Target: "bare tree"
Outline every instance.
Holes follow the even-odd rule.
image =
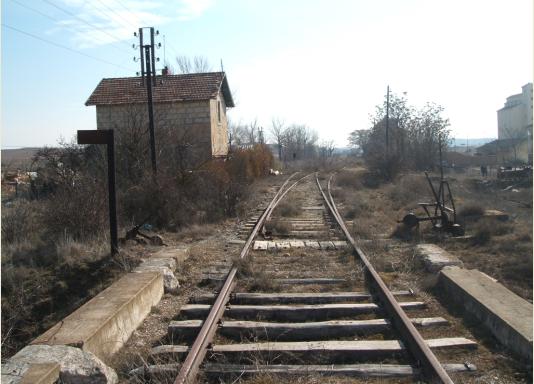
[[[282,158],[282,150],[283,142],[285,134],[285,130],[284,121],[278,118],[273,118],[272,120],[270,132],[276,143],[278,147],[278,157],[280,161]]]
[[[259,130],[257,119],[255,119],[246,127],[248,139],[248,144],[252,145],[256,144],[257,135]]]
[[[176,61],[178,65],[178,72],[182,74],[197,73],[205,73],[211,71],[211,67],[208,60],[205,56],[195,56],[192,61],[189,57],[184,55],[176,56]]]

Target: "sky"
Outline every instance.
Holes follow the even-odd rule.
[[[158,40],[164,46],[156,52],[161,59],[158,69],[165,60],[174,66],[176,55],[206,56],[215,72],[221,69],[221,60],[237,105],[227,113],[232,121],[245,124],[255,119],[268,132],[274,117],[288,124],[304,124],[317,131],[322,140],[334,140],[338,146],[346,146],[350,131],[370,128],[370,115],[383,100],[387,86],[417,107],[432,101],[443,106],[454,138],[497,137],[497,110],[503,107],[506,97],[521,92],[521,86],[533,80],[533,9],[531,0],[167,0],[2,0],[1,59],[1,148],[54,145],[62,138],[70,141],[78,129],[96,129],[95,107],[86,107],[84,103],[102,78],[134,76],[140,65],[132,60],[139,52],[131,47],[139,41],[133,34],[139,27],[152,26],[159,30]]]

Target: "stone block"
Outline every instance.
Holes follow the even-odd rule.
[[[78,348],[62,345],[29,345],[10,358],[7,363],[2,365],[2,375],[1,382],[7,384],[20,384],[37,373],[31,371],[35,368],[31,368],[37,364],[45,364],[51,367],[59,363],[59,379],[62,383],[69,384],[113,384],[118,383],[118,377],[114,370],[106,365],[96,356],[92,353]],[[45,370],[40,372],[46,375],[49,370]],[[43,376],[37,376],[37,380],[41,380]],[[34,384],[40,381],[33,381]]]
[[[431,273],[436,273],[440,271],[443,267],[448,266],[463,266],[463,263],[455,256],[446,251],[440,247],[434,244],[420,244],[415,247],[415,252],[422,260],[424,264],[427,271]]]
[[[533,331],[533,305],[509,290],[499,283],[477,270],[468,270],[455,267],[446,267],[441,270],[438,283],[448,299],[464,309],[466,314],[480,321],[480,325],[490,332],[498,340],[513,353],[528,362],[532,363]]]
[[[130,273],[124,276],[50,329],[32,341],[31,345],[61,345],[74,346],[94,354],[105,361],[123,346],[133,332],[150,312],[153,306],[157,304],[163,295],[163,277],[160,273],[152,272],[144,272],[142,273]]]

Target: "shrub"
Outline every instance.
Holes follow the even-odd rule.
[[[40,233],[42,228],[39,223],[39,219],[42,214],[42,206],[38,203],[25,200],[15,200],[11,207],[4,207],[2,210],[2,218],[1,233],[2,245],[4,246],[8,244],[25,242],[34,238]]]
[[[481,206],[477,204],[469,204],[471,205],[467,205],[463,206],[461,210],[459,211],[458,216],[463,217],[479,217],[483,216],[484,212],[484,208]]]
[[[339,186],[346,187],[350,187],[355,189],[359,189],[363,186],[362,185],[361,181],[356,173],[344,170],[338,173],[335,178],[335,184]]]

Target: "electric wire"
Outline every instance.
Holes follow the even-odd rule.
[[[62,21],[49,15],[41,11],[21,2],[17,0],[9,0],[11,1],[22,7],[40,15],[53,21],[59,23]],[[75,33],[79,33],[79,30],[77,30],[67,25],[61,25],[61,28],[64,28],[69,30]],[[110,42],[99,37],[98,41],[108,44]]]
[[[72,52],[91,59],[129,71],[134,71],[133,69],[122,66],[106,60],[85,53],[55,42],[45,39],[41,37],[25,31],[19,29],[11,26],[4,23],[1,23],[2,26],[9,29],[25,35],[46,43]]]
[[[117,45],[117,44],[113,42],[121,39],[111,34],[105,30],[85,20],[73,13],[61,7],[49,0],[41,0],[44,2],[77,19],[94,29],[98,30],[107,35],[111,37],[113,40],[111,43],[115,45],[125,52],[130,53],[130,52],[125,50],[122,46]]]
[[[123,20],[127,24],[122,24],[129,28],[131,27],[136,28],[135,25],[128,20],[119,13],[107,5],[102,1],[100,0],[96,0],[112,13],[116,15],[119,18]]]

